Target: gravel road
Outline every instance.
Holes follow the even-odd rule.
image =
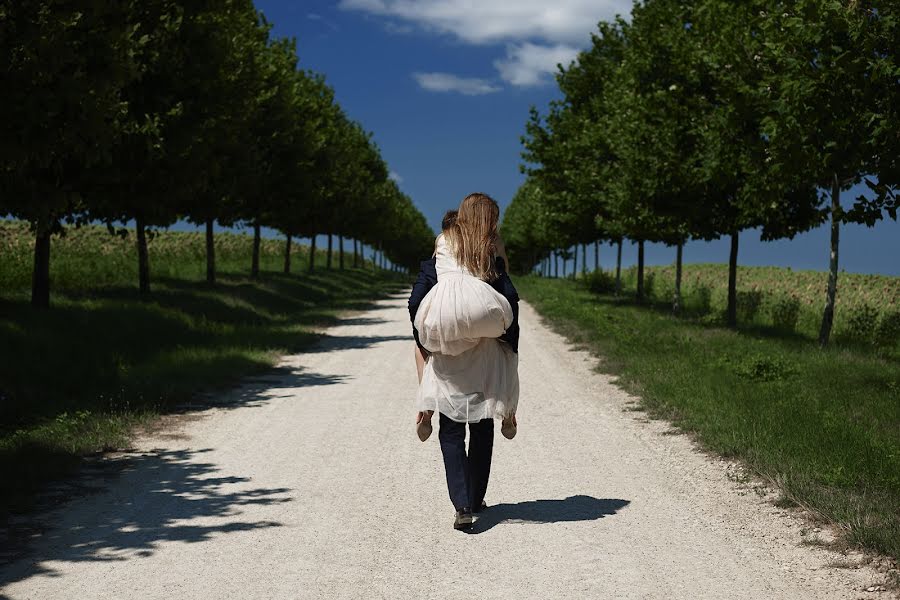
[[[415,438],[412,409],[416,382],[405,298],[397,296],[332,328],[313,351],[288,357],[276,371],[211,399],[212,407],[164,419],[160,427],[136,440],[134,451],[101,459],[87,470],[71,500],[38,518],[44,525],[22,555],[0,567],[0,598],[45,600],[60,599],[480,598],[847,599],[887,597],[865,591],[880,579],[868,568],[834,568],[849,558],[802,543],[805,524],[730,475],[733,466],[698,452],[685,435],[671,435],[666,423],[646,421],[642,413],[626,410],[633,400],[592,369],[597,360],[571,347],[543,325],[531,307],[522,305],[520,431],[512,442],[497,434],[487,509],[471,534],[454,531],[436,433],[424,445]]]

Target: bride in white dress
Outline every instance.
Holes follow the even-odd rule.
[[[484,280],[496,278],[495,263],[498,240],[489,240],[478,248],[480,240],[465,235],[458,223],[437,238],[435,253],[438,282],[428,293],[419,305],[414,322],[421,343],[431,354],[424,367],[415,406],[429,421],[431,412],[438,412],[458,423],[473,423],[488,418],[504,419],[502,433],[509,438],[515,435],[515,414],[519,397],[518,356],[504,341],[498,339],[513,322],[513,312],[506,298]],[[473,271],[481,271],[480,277]]]

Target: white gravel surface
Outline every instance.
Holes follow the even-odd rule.
[[[415,437],[412,410],[416,382],[405,297],[398,296],[333,328],[315,350],[286,358],[278,371],[218,396],[212,408],[165,420],[165,426],[138,439],[134,452],[104,459],[92,468],[98,491],[81,494],[41,518],[46,527],[28,543],[24,555],[0,568],[0,598],[45,600],[64,599],[474,598],[479,599],[580,598],[788,599],[883,598],[886,594],[866,592],[880,577],[868,568],[832,568],[830,563],[848,558],[801,544],[802,521],[728,476],[730,464],[698,453],[686,436],[666,435],[670,427],[626,410],[630,398],[591,368],[597,361],[548,330],[529,306],[522,305],[520,431],[512,442],[497,431],[487,509],[471,534],[454,531],[436,432],[424,445]]]

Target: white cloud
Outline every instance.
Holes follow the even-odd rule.
[[[404,179],[396,172],[394,171],[390,171],[388,178],[393,181],[397,183],[398,185],[403,183]]]
[[[503,80],[515,86],[533,86],[543,84],[551,79],[547,76],[557,73],[557,65],[562,64],[565,68],[574,60],[579,52],[578,48],[562,44],[551,46],[545,46],[527,42],[523,44],[507,46],[506,58],[495,60],[494,64]]]
[[[506,58],[493,61],[501,78],[514,86],[532,86],[548,80],[546,74],[555,72],[557,63],[569,64],[579,49],[590,44],[590,34],[601,20],[610,20],[617,14],[629,16],[633,0],[360,0],[340,0],[340,9],[359,11],[409,24],[422,30],[449,35],[469,44],[488,44],[507,43]]]
[[[418,72],[413,74],[413,77],[423,89],[435,92],[455,92],[472,96],[493,93],[502,89],[485,79],[460,77],[454,74],[437,72],[423,73]]]
[[[358,10],[372,14],[406,20],[430,30],[451,34],[464,41],[477,44],[528,39],[540,39],[550,42],[586,43],[588,35],[596,26],[599,21],[612,19],[617,13],[627,16],[631,11],[632,0],[504,0],[376,0],[341,0],[339,7],[348,10]]]

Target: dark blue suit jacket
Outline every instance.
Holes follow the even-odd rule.
[[[517,352],[518,347],[519,331],[518,317],[519,311],[518,303],[519,296],[506,270],[504,260],[498,257],[497,265],[500,276],[494,281],[489,284],[506,298],[512,307],[513,315],[513,322],[500,339],[508,343],[513,351]],[[419,305],[425,296],[437,282],[437,276],[434,258],[421,262],[419,274],[414,284],[408,303],[411,322],[414,322]],[[413,334],[416,342],[427,356],[428,352],[421,344],[417,330],[413,326]]]

